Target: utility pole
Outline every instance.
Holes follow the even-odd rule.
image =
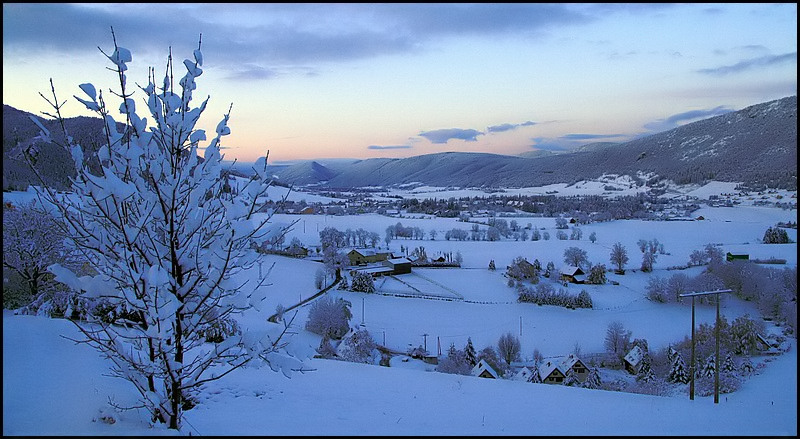
[[[428,334],[426,332],[424,335],[423,333],[424,341],[424,349],[427,353],[427,338]]]
[[[692,342],[690,374],[691,374],[690,387],[690,400],[694,400],[694,387],[695,375],[694,371],[695,343],[695,306],[694,297],[715,294],[716,296],[716,311],[715,334],[715,378],[714,401],[715,405],[719,403],[719,372],[720,366],[719,353],[720,339],[719,335],[720,319],[720,313],[719,309],[721,298],[720,293],[731,293],[732,289],[722,289],[712,291],[696,292],[681,294],[680,297],[692,297]]]
[[[440,337],[438,335],[437,338],[437,356],[441,356],[442,354],[440,341]]]

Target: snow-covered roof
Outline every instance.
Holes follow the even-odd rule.
[[[561,375],[566,375],[565,370],[561,369],[561,362],[557,359],[551,359],[549,360],[545,360],[543,364],[539,368],[540,375],[543,380],[552,374],[555,370],[559,371]]]
[[[565,275],[574,276],[581,275],[585,273],[578,267],[569,265],[564,265],[561,269],[560,273]]]
[[[473,368],[471,372],[472,376],[478,376],[484,371],[488,371],[494,378],[498,378],[498,373],[482,358]]]
[[[580,360],[577,356],[571,354],[564,357],[555,357],[545,360],[544,363],[539,366],[539,370],[541,378],[544,379],[554,372],[553,371],[557,369],[562,375],[566,376],[567,372]]]
[[[638,344],[636,345],[626,354],[624,358],[627,362],[633,366],[635,366],[642,360],[644,353]]]
[[[411,263],[411,261],[409,259],[405,258],[394,258],[390,259],[387,259],[387,262],[394,264]]]
[[[530,368],[526,366],[527,367],[523,367],[511,378],[514,380],[526,381],[529,380],[533,372]]]

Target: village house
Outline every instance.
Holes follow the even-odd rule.
[[[642,360],[644,356],[644,352],[639,345],[635,345],[624,357],[624,365],[626,370],[633,375],[637,375],[641,369],[642,364]]]
[[[497,379],[499,375],[483,358],[472,368],[471,374],[478,377],[487,378]]]
[[[587,366],[573,353],[565,357],[546,360],[539,368],[539,372],[543,383],[550,384],[562,384],[570,371],[580,382],[584,382],[588,376],[589,371]]]
[[[584,284],[587,278],[585,274],[580,267],[573,266],[568,265],[561,268],[560,273],[560,280],[577,284]]]

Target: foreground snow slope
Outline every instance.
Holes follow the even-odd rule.
[[[749,379],[737,393],[722,396],[717,406],[711,397],[660,397],[450,375],[395,367],[389,368],[325,360],[308,361],[316,371],[288,379],[264,369],[240,370],[209,386],[201,404],[187,413],[184,434],[225,435],[369,435],[374,434],[445,435],[797,435],[797,357],[794,349],[770,362],[761,374]],[[79,331],[68,321],[3,313],[3,435],[162,435],[174,432],[147,427],[146,415],[133,410],[116,415],[117,423],[92,422],[106,405],[109,398],[121,404],[130,404],[136,399],[127,382],[100,375],[107,369],[104,361],[91,349],[83,345],[76,346],[61,336],[76,337]]]

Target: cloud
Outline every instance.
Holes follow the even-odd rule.
[[[695,72],[713,76],[724,76],[730,74],[734,74],[749,70],[787,63],[797,63],[797,51],[779,55],[769,55],[748,59],[735,64],[712,68],[700,69]]]
[[[722,106],[719,106],[712,109],[700,110],[693,110],[673,115],[665,119],[661,119],[645,124],[644,128],[654,132],[660,132],[675,128],[682,124],[681,122],[686,122],[695,121],[728,113],[735,110]]]
[[[531,139],[535,142],[531,147],[535,149],[552,151],[557,152],[563,152],[572,150],[581,146],[599,141],[625,141],[630,140],[631,135],[625,134],[568,134],[554,138],[539,137]]]
[[[498,125],[490,126],[487,128],[487,132],[492,133],[503,132],[513,130],[519,127],[528,126],[532,126],[537,123],[531,121],[527,121],[523,123],[517,124],[506,123]]]
[[[485,133],[472,129],[464,129],[452,128],[450,129],[443,129],[421,132],[419,135],[426,138],[434,144],[444,144],[451,139],[458,139],[466,141],[477,141],[477,135],[482,135]]]
[[[342,4],[335,5],[305,4],[118,4],[114,5],[64,4],[3,4],[3,49],[8,50],[68,53],[95,51],[98,44],[106,49],[111,43],[109,25],[113,25],[120,45],[141,56],[143,50],[161,55],[170,45],[179,55],[196,47],[198,35],[203,33],[203,48],[220,63],[231,62],[269,66],[285,66],[333,61],[345,61],[424,50],[431,41],[455,35],[517,35],[534,32],[550,27],[584,23],[596,19],[569,5],[551,4]]]
[[[253,64],[237,65],[233,69],[232,73],[228,75],[228,79],[239,80],[262,80],[271,79],[277,76],[279,74],[273,69],[267,68]]]
[[[561,139],[570,140],[591,140],[606,139],[624,137],[628,136],[625,134],[568,134],[560,137]]]
[[[370,145],[366,148],[368,149],[375,150],[384,150],[405,149],[410,149],[413,147],[410,145],[390,145],[386,146],[376,145]]]

